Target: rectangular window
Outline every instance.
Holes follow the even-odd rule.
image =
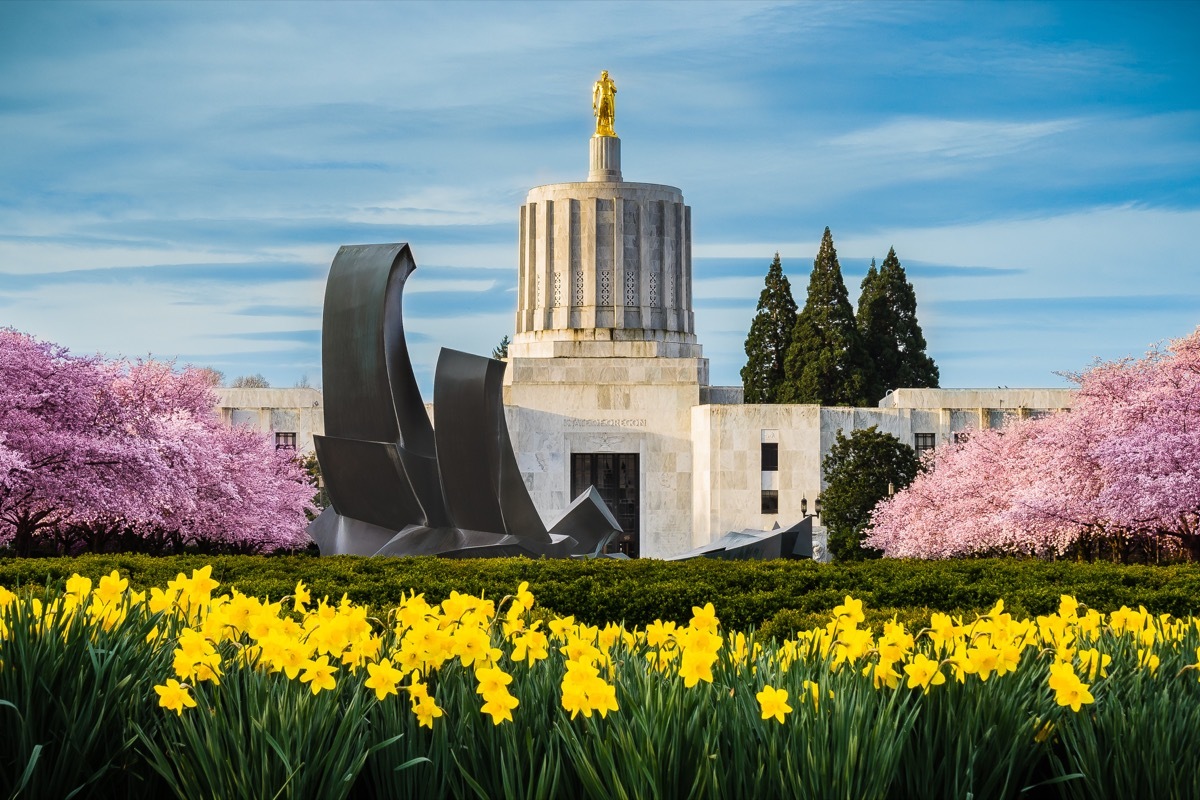
[[[779,444],[776,442],[761,442],[761,471],[768,472],[778,471],[779,467]]]
[[[955,444],[964,444],[968,439],[971,433],[967,430],[964,430],[953,433],[953,440]]]
[[[778,490],[761,490],[761,513],[765,515],[774,515],[779,513]]]
[[[293,432],[277,432],[275,435],[275,445],[277,450],[296,450],[296,438],[297,434]]]
[[[915,445],[915,449],[918,456],[927,451],[934,449],[936,442],[936,434],[930,433],[914,433]]]

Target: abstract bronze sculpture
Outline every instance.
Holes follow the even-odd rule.
[[[416,267],[407,243],[343,246],[334,259],[327,284],[322,329],[325,435],[313,438],[331,504],[308,528],[323,555],[435,555],[455,557],[526,555],[560,557],[598,555],[621,528],[593,488],[580,495],[552,527],[545,527],[519,474],[504,416],[501,394],[504,362],[445,349],[440,352],[435,377],[436,430],[429,421],[413,372],[404,335],[401,304],[404,284]]]
[[[748,529],[741,531],[730,531],[708,544],[666,560],[688,560],[700,558],[727,560],[761,560],[784,559],[790,560],[813,559],[812,539],[813,517],[807,516],[798,523],[786,529],[776,527],[769,531]]]

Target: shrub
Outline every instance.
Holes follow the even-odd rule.
[[[202,556],[87,555],[74,558],[0,559],[0,585],[39,587],[61,583],[74,572],[96,579],[116,569],[136,587],[161,586],[176,576],[211,563],[213,578],[244,593],[279,600],[303,577],[315,597],[343,597],[381,612],[394,607],[404,593],[415,591],[438,603],[454,591],[500,599],[526,580],[542,606],[591,624],[622,621],[629,625],[645,625],[656,619],[686,621],[693,607],[712,601],[721,619],[733,630],[761,626],[786,610],[802,615],[806,626],[850,594],[863,599],[870,609],[895,609],[904,620],[907,608],[968,615],[985,611],[1002,597],[1012,613],[1035,615],[1053,612],[1061,594],[1072,594],[1087,606],[1107,613],[1124,605],[1182,616],[1200,610],[1200,566],[1187,564],[1160,567],[1002,559],[944,561],[888,560],[833,564],[794,561],[742,562],[700,560],[688,562],[500,559],[458,560],[425,558]]]

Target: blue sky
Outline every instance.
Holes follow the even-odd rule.
[[[678,185],[692,208],[697,329],[716,384],[738,384],[743,345],[769,260],[778,249],[800,304],[823,227],[831,226],[852,301],[868,263],[894,246],[917,290],[920,320],[945,386],[1054,386],[1095,359],[1139,355],[1153,342],[1190,333],[1200,322],[1200,3],[467,3],[5,3],[0,7],[0,322],[85,352],[173,358],[237,375],[260,371],[276,385],[320,380],[320,312],[327,267],[340,244],[409,241],[420,267],[405,290],[406,327],[425,392],[440,345],[486,354],[514,325],[517,210],[530,186],[586,177],[591,85],[602,68],[619,84],[617,124],[626,180]]]

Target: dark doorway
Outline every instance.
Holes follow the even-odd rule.
[[[639,455],[635,453],[573,453],[571,464],[571,497],[576,498],[590,486],[594,486],[624,531],[617,542],[607,548],[608,552],[621,552],[635,559],[639,554],[640,505],[639,490]]]

